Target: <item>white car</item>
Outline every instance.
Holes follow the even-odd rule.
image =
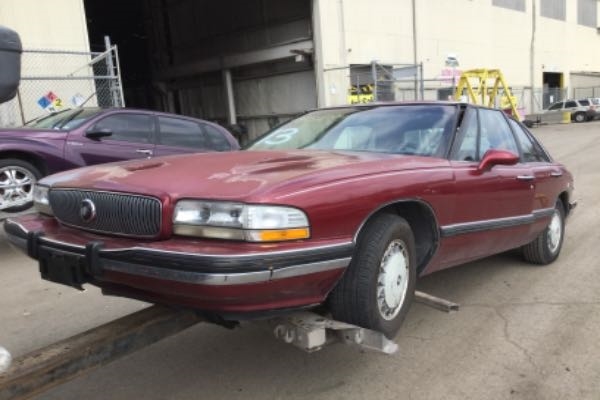
[[[583,99],[581,100],[564,100],[551,104],[547,109],[542,112],[545,114],[550,114],[567,112],[571,112],[571,120],[575,122],[582,122],[589,121],[595,118],[596,114],[595,108],[589,99]]]

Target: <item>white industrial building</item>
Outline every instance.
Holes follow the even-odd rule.
[[[525,109],[539,108],[560,96],[600,97],[600,36],[597,0],[221,0],[141,0],[129,1],[57,0],[49,4],[32,0],[4,0],[0,5],[0,23],[15,27],[22,33],[25,43],[37,47],[86,48],[86,19],[90,32],[100,30],[121,47],[126,105],[150,107],[196,116],[229,124],[237,123],[247,126],[252,136],[304,109],[348,103],[353,84],[355,92],[395,75],[403,84],[387,87],[385,99],[446,98],[453,85],[452,76],[476,67],[500,69]],[[42,18],[66,34],[46,35],[33,29],[31,19]],[[134,65],[140,60],[126,61],[126,55],[142,46],[145,56],[139,67]],[[147,75],[138,73],[128,86],[127,74],[143,67]],[[100,3],[109,11],[105,14],[97,10]],[[135,30],[136,42],[126,35]],[[27,12],[14,11],[27,5]]]

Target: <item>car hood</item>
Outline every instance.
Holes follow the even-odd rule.
[[[66,136],[66,132],[58,130],[46,130],[34,129],[23,127],[16,128],[12,128],[0,129],[0,140],[5,139],[62,139]]]
[[[108,164],[68,171],[45,178],[41,183],[57,187],[139,193],[174,199],[195,198],[248,201],[264,199],[276,199],[279,193],[289,195],[295,191],[328,183],[367,175],[387,173],[394,171],[422,168],[434,168],[447,165],[447,160],[425,157],[396,155],[392,154],[299,150],[287,151],[245,151],[183,155]]]

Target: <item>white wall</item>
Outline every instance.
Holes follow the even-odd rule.
[[[63,49],[82,51],[89,51],[89,44],[83,0],[54,0],[50,1],[36,0],[0,0],[0,24],[16,30],[20,34],[24,48],[49,49]]]
[[[500,68],[510,86],[531,86],[530,49],[532,34],[532,0],[526,0],[526,12],[521,12],[494,6],[491,0],[416,0],[417,61],[424,63],[424,78],[440,77],[445,66],[445,59],[450,54],[458,55],[461,70],[480,68]],[[344,90],[331,90],[333,85],[337,88],[347,84],[348,72],[328,69],[355,64],[366,64],[375,59],[383,63],[413,63],[413,48],[412,0],[315,0],[319,15],[323,53],[322,57],[326,98],[323,105],[346,103],[346,96],[339,94]],[[566,0],[566,22],[540,16],[539,0],[535,0],[537,5],[534,63],[534,86],[541,89],[543,72],[562,72],[564,76],[564,87],[570,86],[570,71],[600,72],[600,37],[595,28],[577,25],[577,1]]]
[[[57,0],[51,1],[29,0],[0,0],[0,24],[13,29],[18,32],[25,50],[60,50],[90,52],[83,0]],[[19,125],[48,111],[41,108],[37,101],[51,91],[61,100],[62,108],[75,107],[69,100],[77,94],[86,98],[96,91],[94,80],[37,80],[23,79],[20,84],[18,97],[0,107],[0,126],[10,126]],[[86,65],[90,62],[90,55],[69,55],[25,52],[22,56],[22,77],[56,76],[63,77],[69,74],[73,76],[92,76],[94,71]],[[95,97],[86,104],[92,106],[97,104]]]

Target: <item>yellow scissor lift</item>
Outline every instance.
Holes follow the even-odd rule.
[[[494,108],[498,100],[501,105],[507,105],[502,109],[510,109],[512,115],[515,119],[520,120],[520,116],[517,110],[515,98],[513,97],[501,71],[497,69],[474,69],[463,72],[459,80],[454,96],[457,101],[462,100],[465,92],[469,102]]]

